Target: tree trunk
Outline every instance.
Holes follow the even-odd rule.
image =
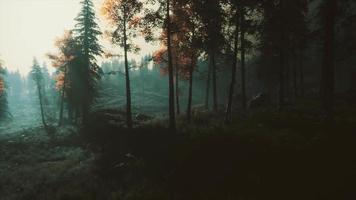
[[[210,93],[210,88],[211,70],[212,66],[211,65],[211,61],[209,61],[208,70],[207,81],[206,90],[205,103],[205,107],[208,111],[209,107]],[[209,59],[211,59],[210,57]]]
[[[65,91],[66,87],[67,71],[67,66],[63,66],[65,67],[64,72],[64,78],[62,91],[61,98],[60,113],[59,117],[59,121],[58,126],[61,126],[63,121],[63,113],[64,107]]]
[[[236,20],[235,35],[233,61],[232,68],[231,81],[229,91],[228,101],[226,109],[225,118],[225,123],[227,123],[231,121],[232,103],[233,98],[234,94],[234,89],[236,82],[237,61],[238,51],[238,46],[239,22],[239,16],[237,13],[236,18]]]
[[[212,52],[211,56],[212,68],[212,75],[213,83],[212,81],[213,87],[213,110],[216,112],[218,110],[218,106],[217,91],[217,76],[216,72],[217,72],[215,60],[215,52]]]
[[[303,61],[304,55],[302,50],[300,50],[299,56],[298,61],[299,59],[299,73],[300,77],[299,75],[300,87],[299,85],[300,89],[300,96],[303,97],[304,97],[305,90],[304,85],[304,72]]]
[[[176,104],[176,111],[177,115],[180,115],[180,111],[179,96],[179,69],[177,59],[179,58],[176,58],[175,67],[175,88]]]
[[[172,57],[171,37],[171,30],[170,11],[170,1],[168,0],[166,2],[166,10],[167,30],[167,41],[168,59],[168,63],[169,83],[169,127],[173,130],[175,131],[176,127],[175,118],[175,111],[174,92],[173,70]]]
[[[192,102],[193,84],[193,76],[195,61],[194,62],[195,57],[195,53],[192,53],[191,57],[191,61],[189,71],[189,91],[188,96],[187,113],[187,120],[190,125],[191,122],[191,112]],[[192,47],[191,47],[194,52],[195,31],[193,25],[192,38]]]
[[[336,8],[337,4],[336,0],[326,0],[326,1],[323,23],[324,21],[324,49],[322,73],[322,103],[323,109],[326,115],[326,120],[330,122],[333,121],[333,114],[334,94],[333,96],[334,88],[334,79],[335,46],[335,28]]]
[[[298,91],[297,78],[297,71],[298,59],[295,53],[295,50],[293,50],[293,59],[294,63],[292,64],[293,68],[293,87],[294,95],[294,99],[296,99],[298,95]]]
[[[40,105],[41,116],[42,122],[45,128],[47,128],[48,127],[45,121],[44,110],[43,106],[42,97],[41,87],[39,83],[37,81],[37,86],[39,99]]]
[[[282,109],[285,103],[284,100],[284,96],[285,82],[284,78],[285,74],[284,70],[285,68],[285,47],[284,49],[285,41],[285,36],[284,19],[283,21],[284,15],[282,14],[284,11],[284,9],[283,0],[281,0],[280,3],[280,35],[279,54],[279,108]]]
[[[243,6],[241,6],[241,89],[242,101],[242,105],[243,109],[246,109],[247,105],[246,100],[246,88],[245,71],[245,50],[246,52],[245,43],[245,25],[246,27],[245,20],[245,12]]]
[[[128,49],[127,48],[127,42],[126,23],[126,19],[124,16],[124,48],[125,70],[126,88],[126,120],[127,128],[129,128],[131,129],[133,125],[132,122],[132,118],[131,101],[131,94],[130,81],[129,70],[127,54]]]

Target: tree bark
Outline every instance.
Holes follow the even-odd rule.
[[[298,59],[295,53],[295,50],[293,50],[293,62],[294,60],[293,67],[293,87],[294,95],[294,99],[296,99],[298,95],[298,91],[297,78],[297,71]]]
[[[63,117],[64,103],[65,94],[67,74],[67,67],[65,64],[64,68],[65,66],[64,73],[64,78],[62,91],[61,98],[60,113],[59,117],[59,121],[58,126],[61,126],[63,121]]]
[[[300,90],[300,96],[303,97],[304,97],[305,92],[304,81],[304,72],[303,59],[304,57],[303,50],[300,49],[298,60],[299,60],[299,78],[300,86],[299,84]]]
[[[175,67],[175,88],[176,104],[176,111],[177,115],[180,115],[180,111],[179,96],[179,69],[177,59],[179,58],[176,58]]]
[[[126,118],[127,128],[129,128],[131,129],[133,125],[132,122],[132,118],[131,101],[131,94],[130,81],[129,70],[127,54],[128,49],[127,48],[127,42],[126,23],[126,17],[124,17],[124,52],[125,66],[125,70],[126,88]],[[125,14],[124,14],[125,16],[127,15]]]
[[[212,77],[213,81],[212,79],[213,89],[213,109],[215,112],[218,111],[218,107],[217,90],[217,76],[216,72],[217,72],[215,60],[215,53],[214,50],[211,54],[212,70]]]
[[[240,10],[241,14],[241,89],[242,101],[242,105],[243,109],[246,109],[247,105],[246,100],[246,88],[245,71],[245,54],[246,50],[245,43],[245,31],[246,33],[245,14],[244,8],[242,5]]]
[[[167,30],[167,41],[168,59],[168,63],[169,83],[169,127],[173,130],[175,131],[176,127],[175,118],[175,111],[174,92],[174,84],[173,77],[174,79],[173,72],[172,54],[171,39],[171,30],[170,11],[170,1],[168,0],[166,2],[166,10]]]
[[[336,8],[337,4],[336,0],[326,0],[325,10],[323,18],[324,26],[324,49],[322,73],[322,103],[323,109],[326,115],[326,120],[330,122],[333,121],[333,116],[334,94],[334,84],[335,80],[334,76],[335,60],[335,28]]]
[[[211,61],[209,61],[208,70],[207,81],[206,90],[205,103],[205,107],[208,111],[209,107],[210,93],[210,88],[211,70],[212,66],[211,65]],[[209,59],[211,59],[210,57]]]
[[[227,123],[231,121],[232,106],[232,102],[234,94],[234,89],[236,82],[237,61],[238,51],[238,44],[239,26],[239,22],[240,18],[238,14],[236,14],[236,22],[234,46],[233,61],[232,68],[231,81],[229,91],[228,101],[225,116],[225,123]]]
[[[189,71],[189,89],[188,96],[187,113],[187,120],[190,125],[191,122],[191,112],[192,102],[193,84],[193,76],[195,61],[194,62],[195,57],[195,53],[192,53],[191,57],[191,61]],[[195,31],[193,25],[192,36],[192,46],[191,48],[194,52]]]
[[[279,54],[279,108],[282,109],[285,103],[284,100],[284,96],[285,82],[284,78],[285,74],[284,70],[285,68],[285,47],[284,49],[285,41],[285,33],[284,22],[283,17],[284,19],[283,11],[284,13],[284,7],[283,0],[281,0],[280,3],[280,35]]]
[[[45,121],[44,110],[43,106],[42,97],[41,87],[39,83],[40,82],[37,82],[37,86],[39,98],[40,106],[41,116],[42,122],[45,128],[47,128],[48,127]]]

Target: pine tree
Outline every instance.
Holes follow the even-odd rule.
[[[44,109],[43,96],[43,83],[44,79],[42,70],[36,58],[34,58],[32,68],[30,72],[31,77],[35,83],[37,89],[39,101],[40,107],[41,116],[42,122],[45,128],[46,128],[47,130],[48,126],[45,119]]]
[[[80,47],[82,57],[81,58],[83,63],[82,67],[83,87],[84,92],[84,96],[82,100],[82,105],[83,123],[86,124],[88,120],[88,115],[90,110],[90,106],[94,99],[95,98],[96,84],[100,76],[100,69],[98,65],[96,60],[96,56],[100,56],[103,52],[101,46],[99,45],[98,38],[101,34],[99,27],[95,20],[96,20],[94,9],[94,6],[92,0],[83,0],[81,3],[82,7],[80,13],[76,19],[77,23],[74,32],[77,40]]]
[[[9,112],[7,97],[7,86],[5,80],[6,73],[6,69],[2,67],[1,60],[0,63],[0,122],[4,120],[9,118],[11,116]]]

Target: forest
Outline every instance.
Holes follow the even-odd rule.
[[[326,199],[350,200],[356,198],[356,1],[350,0],[82,0],[70,2],[80,7],[71,29],[65,30],[51,44],[54,50],[49,49],[44,56],[48,62],[33,56],[33,63],[27,63],[30,72],[24,74],[21,69],[13,70],[0,50],[0,200],[259,200],[312,200]]]

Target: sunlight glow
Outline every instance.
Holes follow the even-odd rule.
[[[11,71],[19,70],[22,75],[28,74],[32,63],[33,57],[37,57],[40,63],[46,62],[49,67],[50,62],[46,57],[46,53],[54,51],[54,42],[56,38],[62,36],[65,30],[72,29],[75,23],[74,19],[77,15],[80,9],[80,0],[0,0],[0,58],[4,61],[4,65]],[[153,46],[147,44],[141,39],[136,40],[143,50],[141,55],[152,51]],[[99,19],[100,7],[102,0],[94,0]],[[102,27],[102,33],[105,29],[103,23],[97,20]],[[107,42],[103,42],[104,47],[109,46]],[[138,58],[138,55],[134,55],[135,59]],[[53,71],[53,68],[48,68]]]

